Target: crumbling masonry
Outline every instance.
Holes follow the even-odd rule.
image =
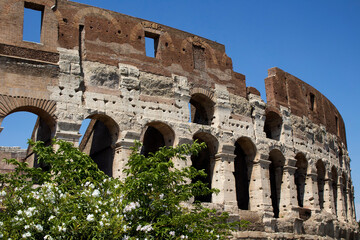
[[[32,138],[47,142],[54,137],[73,142],[92,157],[103,171],[112,177],[120,177],[135,139],[143,142],[143,153],[155,152],[159,147],[192,142],[196,139],[207,144],[208,148],[197,157],[190,157],[186,163],[177,163],[178,167],[191,164],[199,169],[205,169],[209,176],[203,180],[221,191],[218,195],[206,196],[197,199],[209,206],[229,211],[234,219],[240,218],[252,221],[249,231],[235,233],[235,238],[283,238],[323,239],[332,238],[356,239],[358,232],[355,218],[354,189],[351,180],[344,123],[338,111],[328,99],[315,89],[297,78],[277,68],[270,69],[265,80],[267,103],[262,100],[256,88],[246,87],[244,75],[233,71],[231,59],[227,56],[223,45],[167,26],[105,10],[65,0],[0,0],[0,124],[7,115],[19,111],[29,111],[39,116]],[[23,36],[24,8],[40,12],[41,32],[39,43],[24,41]],[[0,155],[23,158],[27,152],[11,148],[0,148]],[[81,142],[79,131],[82,121],[87,118],[92,120]],[[151,40],[152,53],[146,53],[145,40]],[[34,163],[33,156],[28,158],[29,163]],[[12,171],[2,165],[2,171]]]

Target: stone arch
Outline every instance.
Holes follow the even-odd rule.
[[[338,206],[337,205],[337,201],[339,196],[338,195],[338,177],[337,170],[334,165],[333,167],[332,165],[331,172],[332,186],[333,198],[333,202],[334,210],[337,216],[337,210]]]
[[[193,139],[198,141],[200,143],[205,142],[208,147],[199,152],[198,156],[191,156],[192,166],[199,170],[204,170],[207,175],[206,178],[198,177],[192,180],[194,181],[192,182],[201,181],[207,184],[210,189],[212,185],[212,180],[215,163],[215,156],[218,151],[219,143],[215,137],[208,133],[203,132],[199,132],[194,134]],[[210,194],[203,196],[196,196],[195,199],[196,201],[207,202],[211,202],[212,198]]]
[[[27,97],[17,97],[2,95],[0,95],[0,130],[2,129],[1,126],[2,120],[7,116],[13,113],[20,112],[29,112],[34,114],[38,116],[33,131],[31,138],[34,141],[42,141],[46,145],[51,145],[51,139],[55,136],[56,128],[56,118],[55,114],[56,106],[56,102],[48,100],[31,98]],[[46,166],[41,165],[37,164],[37,156],[33,154],[29,147],[27,150],[26,162],[28,162],[29,166],[37,167],[41,167],[45,168]]]
[[[285,163],[285,159],[281,151],[277,149],[274,149],[270,151],[269,156],[269,161],[271,161],[269,168],[270,183],[271,193],[271,198],[274,216],[276,218],[280,217],[279,216],[279,207],[281,196],[281,191],[283,172],[283,168]]]
[[[250,199],[249,186],[252,176],[253,162],[257,151],[255,146],[253,142],[249,138],[245,137],[240,137],[235,143],[235,148],[234,152],[235,156],[234,165],[234,174],[235,180],[236,194],[237,204],[239,209],[248,210],[250,205],[249,202]]]
[[[143,131],[142,135],[141,140],[144,143],[140,152],[146,156],[150,153],[155,153],[160,147],[167,146],[173,146],[175,137],[175,134],[171,127],[164,123],[159,121],[155,121],[147,124]]]
[[[295,179],[295,184],[297,188],[297,198],[299,208],[304,206],[304,198],[307,172],[308,164],[308,162],[304,154],[303,153],[299,153],[295,156],[296,162],[296,166],[295,164],[296,169],[294,177]]]
[[[209,96],[208,92],[198,92],[200,93],[195,93],[191,95],[190,104],[191,122],[200,124],[205,125],[211,125],[214,113],[214,106],[215,104]]]
[[[91,120],[89,125],[79,146],[79,149],[89,155],[103,172],[109,176],[113,176],[113,165],[115,150],[114,152],[114,147],[119,137],[119,127],[117,123],[110,117],[106,115],[102,114],[93,114],[86,117]]]
[[[322,160],[320,160],[322,159],[318,160],[316,164],[317,176],[318,195],[319,205],[320,209],[324,209],[324,194],[325,176],[326,173],[325,166]]]
[[[92,15],[101,16],[109,20],[112,24],[118,28],[118,30],[121,30],[121,27],[119,23],[116,19],[116,18],[112,16],[109,12],[103,10],[103,9],[92,7],[86,7],[88,8],[83,8],[77,12],[74,16],[74,20],[73,24],[76,26],[78,26],[80,24],[84,24],[84,20],[87,15]]]
[[[51,130],[53,138],[55,133],[56,123],[56,117],[55,113],[56,109],[56,102],[50,100],[40,99],[25,97],[16,97],[12,96],[0,95],[0,127],[3,118],[10,114],[15,112],[24,111],[33,113],[37,115],[48,125]]]
[[[280,140],[282,125],[283,121],[281,115],[275,111],[274,111],[271,110],[266,112],[264,127],[264,131],[266,135],[267,138],[275,140]]]

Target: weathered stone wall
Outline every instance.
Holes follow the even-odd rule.
[[[7,159],[12,159],[14,158],[20,161],[22,161],[26,156],[26,152],[28,152],[24,149],[20,149],[20,147],[0,147],[0,160]],[[10,172],[14,170],[14,166],[6,163],[4,161],[0,161],[0,173],[5,173]]]
[[[332,238],[355,239],[358,233],[355,219],[354,192],[351,179],[344,124],[339,112],[321,93],[295,77],[277,68],[270,69],[266,80],[267,104],[262,100],[258,91],[251,87],[246,87],[245,76],[233,71],[231,59],[225,54],[224,46],[215,42],[159,24],[109,11],[64,0],[58,0],[56,6],[52,8],[54,1],[40,0],[22,1],[0,0],[0,27],[6,34],[0,34],[0,124],[7,115],[17,111],[28,111],[37,114],[46,126],[46,137],[53,136],[73,142],[90,155],[106,173],[114,177],[123,177],[122,172],[135,139],[144,142],[144,155],[159,147],[191,142],[195,139],[206,142],[208,149],[196,157],[189,158],[186,163],[176,162],[177,167],[191,164],[207,171],[209,177],[205,180],[213,187],[220,189],[220,194],[201,198],[204,204],[230,212],[233,218],[249,219],[252,223],[249,231],[236,233],[234,237],[259,239],[274,238],[303,238],[307,239]],[[33,43],[22,40],[23,7],[42,6],[43,12],[41,43]],[[155,57],[145,56],[145,36],[155,39]],[[93,119],[81,143],[79,129],[85,118]],[[41,138],[41,134],[34,136],[34,140]]]

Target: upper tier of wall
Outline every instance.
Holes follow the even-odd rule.
[[[314,124],[321,124],[325,126],[328,132],[337,135],[340,140],[346,145],[346,141],[345,126],[342,118],[339,112],[336,108],[327,98],[314,88],[308,84],[288,73],[276,67],[268,70],[268,76],[265,80],[265,84],[267,97],[267,101],[268,105],[278,107],[281,105],[290,108],[292,114],[299,116],[304,116],[310,119]]]
[[[0,27],[3,31],[0,35],[0,54],[4,55],[37,60],[56,64],[59,59],[58,48],[73,49],[78,50],[82,60],[98,62],[116,66],[120,63],[130,64],[144,71],[164,76],[179,75],[187,77],[189,82],[192,87],[200,86],[212,90],[216,84],[225,85],[229,92],[247,98],[245,76],[233,71],[231,59],[227,56],[223,45],[179,30],[156,23],[110,11],[65,0],[58,0],[56,8],[52,8],[55,1],[51,0],[34,0],[26,3],[22,0],[0,0]],[[281,105],[289,108],[293,114],[307,117],[315,123],[325,125],[328,131],[338,136],[340,140],[346,144],[345,126],[342,118],[338,111],[328,99],[315,89],[297,78],[277,68],[271,68],[269,72],[269,76],[265,81],[268,105],[278,108]],[[35,43],[23,41],[24,6],[30,8],[43,11],[41,38],[41,43]],[[156,46],[156,57],[146,57],[145,43],[145,37],[155,38]]]

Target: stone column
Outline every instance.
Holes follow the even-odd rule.
[[[344,193],[347,197],[346,198],[347,202],[346,217],[346,218],[348,222],[352,222],[352,212],[351,207],[352,209],[351,202],[351,195],[350,193],[351,191],[348,186],[346,189],[346,192]]]
[[[271,200],[270,195],[271,195],[270,180],[269,167],[272,161],[266,160],[269,157],[265,155],[261,155],[259,160],[254,161],[253,166],[249,188],[249,200],[250,210],[263,212],[265,214],[264,217],[270,218],[274,216],[273,212]]]
[[[295,207],[299,206],[298,205],[297,200],[297,194],[296,187],[294,179],[294,175],[296,170],[296,167],[288,166],[284,166],[283,171],[280,199],[279,204],[279,217],[288,217],[292,216],[295,211]]]
[[[230,153],[218,153],[215,157],[212,180],[212,188],[216,188],[220,190],[220,191],[217,195],[215,194],[212,195],[212,203],[218,203],[228,205],[235,207],[237,204],[236,199],[236,195],[235,178],[233,173],[234,171],[234,163],[235,155]]]
[[[81,136],[81,134],[79,134],[79,130],[81,126],[81,124],[73,122],[63,121],[59,121],[57,124],[57,132],[55,133],[55,137],[58,139],[74,143],[74,146],[78,147],[79,145],[79,140]]]
[[[126,132],[122,133],[123,138],[115,144],[114,149],[113,172],[113,177],[116,178],[124,179],[126,175],[122,172],[125,168],[128,161],[129,157],[132,152],[131,147],[135,146],[134,145],[134,141],[140,139],[140,133],[128,131],[124,131]]]
[[[354,189],[353,185],[352,187],[351,185],[351,200],[350,198],[351,204],[351,212],[352,220],[356,222],[356,217],[355,204],[354,206],[355,202]]]
[[[345,206],[345,202],[343,188],[343,181],[342,177],[339,177],[339,182],[337,185],[337,216],[340,221],[345,221],[346,219],[345,210],[346,212]]]
[[[324,210],[334,215],[336,215],[334,200],[333,195],[332,185],[332,181],[329,177],[329,174],[327,170],[325,174],[324,185]]]
[[[318,211],[320,210],[319,199],[318,195],[319,195],[318,191],[317,176],[319,176],[315,173],[308,173],[306,177],[305,184],[304,203],[304,208],[308,208],[312,210]]]

